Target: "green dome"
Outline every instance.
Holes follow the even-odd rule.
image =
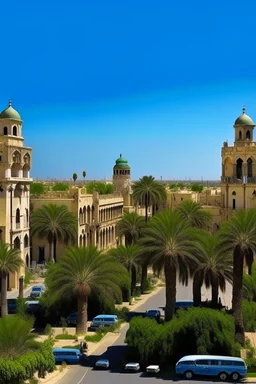
[[[239,116],[236,120],[234,125],[253,125],[253,126],[255,125],[253,121],[245,112],[245,108],[243,108],[243,110],[241,111],[243,111],[242,115]]]
[[[22,120],[20,114],[12,107],[12,103],[10,99],[8,108],[7,108],[1,112],[0,117],[0,119],[10,119],[17,120],[21,121]]]
[[[128,162],[124,157],[123,159],[122,154],[120,154],[120,157],[116,160],[116,164],[115,164],[114,168],[123,168],[130,169],[129,164],[128,166]]]

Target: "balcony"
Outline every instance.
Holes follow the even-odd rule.
[[[222,178],[221,176],[221,182],[227,184],[256,184],[256,176],[252,177],[249,177],[245,176],[240,179],[234,176],[230,176],[230,177],[223,176]]]

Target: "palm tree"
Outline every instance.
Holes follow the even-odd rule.
[[[49,244],[50,252],[50,261],[56,261],[56,249],[57,241],[63,241],[67,242],[70,240],[75,242],[77,230],[77,219],[75,215],[71,212],[68,209],[65,205],[47,204],[49,205],[44,205],[36,210],[31,214],[31,226],[32,236],[37,236],[42,239],[47,239]]]
[[[202,209],[202,207],[197,203],[191,200],[187,200],[180,204],[176,209],[178,211],[182,218],[187,220],[192,227],[197,228],[207,229],[211,224],[212,219],[212,215],[207,211]],[[194,271],[193,271],[193,299],[195,307],[201,305],[201,288],[203,283],[202,276]]]
[[[164,270],[166,286],[166,295],[165,318],[168,322],[173,316],[175,311],[176,293],[176,279],[177,274],[181,280],[187,279],[189,269],[193,264],[194,268],[197,264],[197,260],[195,256],[199,245],[195,239],[194,232],[195,231],[186,220],[182,219],[177,211],[171,210],[167,210],[160,213],[151,219],[149,226],[146,230],[145,235],[141,240],[142,245],[145,247],[145,252],[148,251],[152,254],[152,264],[154,269],[158,271]]]
[[[9,360],[14,360],[27,352],[37,350],[41,345],[35,341],[36,335],[35,333],[31,333],[34,321],[33,319],[25,320],[15,315],[3,317],[5,318],[0,319],[0,357],[4,358],[8,357]]]
[[[7,299],[7,282],[8,274],[11,273],[18,272],[24,264],[21,258],[21,254],[19,249],[15,248],[9,248],[8,244],[0,240],[0,266],[1,288],[1,315],[2,317],[8,314]]]
[[[77,173],[73,173],[73,176],[72,177],[75,185],[77,178],[78,178]]]
[[[57,300],[62,297],[66,297],[71,295],[75,295],[77,300],[78,313],[76,334],[85,333],[87,329],[87,309],[88,297],[92,292],[97,296],[109,299],[115,297],[116,294],[121,294],[120,288],[122,281],[127,275],[127,270],[121,265],[117,263],[111,256],[104,254],[95,247],[72,247],[66,249],[59,263],[50,265],[46,277],[46,284],[49,290],[49,294],[53,301]]]
[[[256,251],[256,209],[250,209],[246,211],[240,210],[226,222],[222,224],[221,228],[218,233],[218,237],[220,241],[220,246],[223,252],[232,253],[233,257],[233,281],[232,304],[232,308],[235,325],[235,341],[239,342],[243,346],[245,342],[245,338],[243,321],[242,310],[242,293],[243,279],[244,261],[249,251],[249,249],[254,252]]]
[[[150,205],[158,204],[163,201],[166,201],[167,197],[166,189],[162,183],[156,181],[154,177],[150,176],[144,176],[133,184],[133,199],[135,203],[140,204],[145,206],[145,221],[148,221],[148,209]]]
[[[86,174],[86,171],[84,171],[83,170],[82,175],[85,181]]]
[[[212,306],[217,308],[218,304],[218,299],[219,289],[224,293],[226,289],[226,282],[232,283],[233,272],[232,261],[232,254],[226,253],[221,252],[218,248],[218,239],[212,235],[208,232],[201,230],[198,233],[198,240],[201,247],[199,248],[198,257],[199,263],[197,269],[195,270],[195,274],[200,281],[205,284],[206,288],[211,288],[212,292]]]
[[[124,214],[122,218],[117,224],[118,235],[121,236],[125,236],[125,244],[128,245],[136,244],[141,237],[146,226],[145,222],[142,216],[140,216],[134,212],[128,213],[130,212],[128,212]]]
[[[243,298],[247,299],[248,301],[252,301],[256,302],[256,266],[254,263],[252,267],[252,271],[251,275],[244,273],[243,280]]]
[[[116,248],[110,249],[109,254],[111,256],[121,264],[126,267],[130,276],[131,282],[131,295],[133,296],[136,283],[136,278],[134,280],[134,274],[136,276],[136,270],[138,266],[139,262],[139,257],[141,253],[141,248],[137,245],[129,245],[125,247],[124,246],[120,246]]]
[[[180,214],[182,218],[187,219],[192,227],[197,228],[208,229],[206,228],[210,227],[212,221],[212,217],[211,213],[206,210],[202,209],[201,205],[193,201],[189,200],[182,202],[176,209]]]

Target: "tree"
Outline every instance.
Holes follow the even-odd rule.
[[[100,297],[107,299],[113,299],[116,294],[121,294],[120,288],[122,281],[127,275],[126,269],[115,261],[111,256],[104,254],[95,247],[72,247],[66,249],[59,263],[50,264],[46,278],[46,284],[49,290],[49,294],[53,301],[65,296],[75,295],[77,300],[78,315],[77,320],[77,326],[76,330],[77,334],[85,333],[87,329],[87,312],[88,296],[92,293]]]
[[[167,197],[166,189],[165,189],[164,185],[159,182],[155,181],[155,178],[151,176],[144,176],[133,184],[133,199],[135,203],[140,204],[145,206],[145,221],[148,222],[148,209],[150,205],[158,204],[163,201],[166,201]]]
[[[76,173],[75,174],[74,172],[72,177],[75,184],[78,177]]]
[[[151,261],[154,269],[158,271],[164,270],[166,286],[166,295],[165,318],[167,321],[171,320],[175,312],[176,292],[176,280],[177,274],[182,281],[187,279],[189,268],[197,266],[197,260],[195,256],[199,246],[194,234],[195,230],[193,230],[187,221],[181,218],[180,214],[174,210],[166,210],[153,217],[149,223],[149,225],[145,232],[145,237],[142,238],[141,242],[145,249],[145,250],[153,254]]]
[[[111,256],[126,268],[130,276],[131,282],[131,294],[133,297],[136,282],[136,278],[134,282],[133,275],[133,273],[136,272],[137,267],[139,263],[139,259],[137,258],[141,255],[141,250],[139,246],[137,245],[129,245],[125,247],[124,246],[120,246],[116,248],[114,248],[109,251],[109,255]]]
[[[38,182],[32,182],[30,185],[30,194],[33,195],[39,196],[45,193],[47,188],[45,184]]]
[[[151,176],[144,176],[133,184],[133,199],[135,203],[140,204],[145,206],[145,221],[148,222],[148,209],[150,205],[154,205],[167,200],[167,194],[164,185],[159,182],[155,181],[155,178]],[[146,284],[147,278],[147,264],[145,258],[145,263],[142,267],[141,287],[143,293],[143,288]]]
[[[48,204],[43,206],[32,212],[31,217],[31,230],[32,236],[37,236],[42,239],[47,239],[49,244],[50,254],[50,261],[56,261],[56,249],[57,241],[63,241],[67,242],[70,240],[75,242],[77,230],[77,219],[75,215],[71,212],[68,209],[65,205]]]
[[[201,193],[203,191],[204,187],[202,184],[200,184],[194,183],[196,184],[191,184],[190,189],[192,190],[190,191],[197,192]]]
[[[114,188],[113,184],[101,182],[99,181],[92,181],[94,182],[87,183],[86,187],[87,193],[92,194],[95,192],[97,192],[101,195],[102,194],[112,194],[114,190]]]
[[[244,261],[250,248],[254,253],[256,250],[256,209],[250,209],[245,211],[239,211],[226,222],[223,223],[218,233],[217,234],[220,241],[220,246],[223,252],[229,253],[231,252],[233,256],[233,281],[232,304],[232,309],[235,325],[235,340],[244,346],[245,338],[243,321],[242,310],[242,293],[243,279]]]
[[[68,184],[60,182],[57,182],[57,184],[56,182],[52,188],[52,191],[64,191],[69,190],[70,186]]]
[[[256,302],[256,267],[255,263],[252,267],[252,271],[251,275],[244,273],[243,280],[243,298],[247,299],[248,301],[252,301]]]
[[[187,200],[180,204],[176,209],[179,213],[182,218],[188,221],[191,227],[198,228],[207,229],[211,224],[212,219],[212,215],[207,211],[202,209],[202,207],[197,203],[191,200]],[[193,299],[195,307],[201,305],[201,288],[203,283],[202,278],[203,277],[193,271]]]
[[[198,234],[198,240],[201,247],[199,248],[198,257],[199,262],[195,274],[199,280],[203,282],[207,289],[211,287],[212,293],[212,306],[216,308],[218,307],[218,297],[219,289],[224,293],[226,289],[226,282],[232,283],[233,272],[232,261],[232,254],[226,253],[221,252],[218,248],[218,239],[214,236],[205,231],[201,230]]]
[[[86,171],[84,171],[83,170],[82,175],[84,179],[85,182],[86,175]]]
[[[125,236],[125,244],[128,245],[136,244],[141,237],[146,226],[145,221],[142,216],[137,215],[135,212],[128,212],[126,213],[125,213],[120,221],[118,221],[117,225],[118,235],[121,236]]]
[[[9,248],[8,244],[0,240],[0,266],[1,288],[1,315],[2,317],[8,314],[7,297],[7,284],[8,274],[18,272],[24,264],[21,258],[20,250],[15,248]]]

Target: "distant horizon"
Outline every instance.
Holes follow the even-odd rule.
[[[111,179],[113,166],[120,153],[128,160],[134,181],[149,173],[158,180],[189,179],[219,180],[221,175],[221,148],[224,141],[233,142],[234,138],[233,124],[245,105],[247,114],[256,120],[256,83],[254,39],[254,21],[256,13],[256,2],[249,1],[232,3],[219,0],[212,2],[183,0],[179,2],[143,0],[126,3],[115,0],[106,3],[102,0],[94,2],[78,0],[74,4],[63,0],[37,2],[12,0],[13,9],[11,27],[9,18],[3,16],[1,27],[5,60],[0,61],[1,80],[0,111],[6,108],[10,99],[24,121],[23,130],[25,145],[33,147],[31,176],[35,178],[70,178],[74,172],[80,175],[84,169],[89,179]],[[9,2],[3,2],[1,10],[3,15],[9,15]],[[246,15],[246,20],[240,29],[234,21],[241,20],[242,15]]]

